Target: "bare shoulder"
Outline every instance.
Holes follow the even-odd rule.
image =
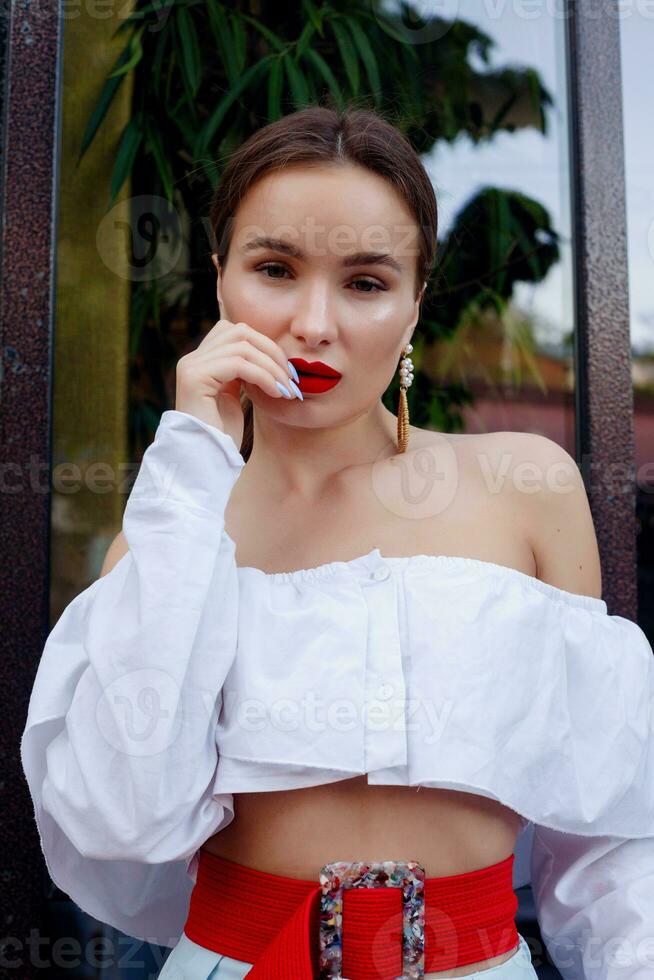
[[[529,433],[505,431],[484,433],[454,433],[415,428],[411,433],[410,453],[428,451],[435,455],[442,453],[444,446],[456,461],[457,465],[466,469],[470,467],[483,478],[489,490],[503,489],[509,492],[511,487],[528,479],[530,465],[542,465],[549,445],[553,453],[561,447],[545,437]]]
[[[601,598],[602,590],[600,558],[595,529],[583,477],[575,460],[564,447],[548,437],[539,434],[519,432],[497,432],[484,435],[490,459],[505,470],[508,478],[506,490],[512,506],[524,522],[536,561],[538,578],[555,586],[574,593]]]
[[[99,577],[106,575],[129,550],[128,544],[123,532],[120,531],[113,540],[110,545],[105,556]]]
[[[572,456],[559,444],[548,437],[536,433],[504,431],[456,434],[420,430],[414,444],[418,450],[431,448],[437,454],[445,439],[461,472],[465,472],[472,482],[466,483],[498,502],[500,514],[509,516],[511,525],[518,527],[532,550],[536,565],[536,578],[567,591],[601,599],[602,590],[600,558],[589,502],[581,472]]]

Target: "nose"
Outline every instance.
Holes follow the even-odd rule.
[[[324,342],[333,342],[337,333],[329,291],[328,283],[314,283],[306,287],[298,297],[291,323],[290,331],[295,338],[302,341],[308,349],[317,347]]]

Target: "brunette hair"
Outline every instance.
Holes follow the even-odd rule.
[[[289,114],[258,129],[230,155],[214,191],[209,214],[210,232],[221,268],[226,264],[236,212],[240,202],[254,183],[269,173],[298,163],[355,163],[385,178],[398,192],[414,216],[419,229],[417,264],[414,291],[417,298],[424,281],[428,281],[436,258],[438,217],[435,193],[430,179],[416,151],[396,126],[375,111],[348,106],[342,110],[320,105],[313,105]],[[241,397],[245,421],[241,452],[245,461],[250,456],[253,438],[252,407],[250,399],[242,392]]]

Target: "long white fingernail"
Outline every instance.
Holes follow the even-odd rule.
[[[289,378],[289,383],[293,392],[303,401],[303,396],[301,391],[297,385]]]

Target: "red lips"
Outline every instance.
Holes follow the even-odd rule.
[[[315,394],[325,392],[337,385],[341,377],[340,372],[321,361],[315,361],[309,362],[301,358],[290,357],[290,361],[295,367],[299,375],[298,385],[302,393]]]
[[[290,358],[291,363],[295,366],[299,373],[314,375],[331,378],[340,378],[341,374],[333,368],[321,361],[315,361],[309,362],[301,358]]]

